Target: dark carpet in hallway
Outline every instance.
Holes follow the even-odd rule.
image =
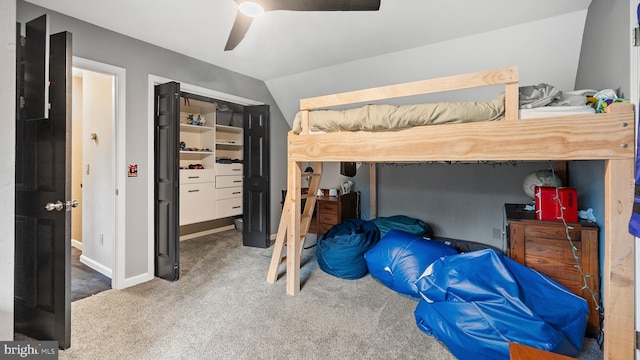
[[[92,269],[86,265],[80,262],[80,258],[82,251],[72,246],[72,258],[71,281],[72,302],[81,299],[91,296],[106,290],[111,289],[111,279],[104,275]]]

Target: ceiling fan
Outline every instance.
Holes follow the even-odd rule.
[[[239,5],[235,21],[232,28],[224,51],[232,50],[241,42],[249,28],[255,16],[258,16],[267,11],[281,10],[298,11],[379,11],[381,0],[251,0],[235,0]]]

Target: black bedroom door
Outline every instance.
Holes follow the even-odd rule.
[[[155,107],[154,121],[155,141],[154,145],[155,159],[154,220],[155,258],[155,276],[171,281],[178,280],[180,271],[179,266],[179,114],[180,84],[175,81],[155,86],[155,98],[154,103]]]
[[[14,328],[16,332],[38,340],[57,341],[60,348],[66,349],[70,346],[71,332],[71,213],[74,203],[71,199],[71,94],[72,66],[71,34],[65,32],[50,36],[49,81],[49,101],[51,105],[46,118],[43,111],[36,117],[30,117],[27,110],[34,99],[25,96],[25,109],[17,111],[16,122],[15,233]],[[30,81],[34,75],[29,69],[32,60],[28,49],[18,60],[19,69],[24,65],[26,81],[23,88],[18,80],[18,94],[29,94]],[[18,79],[22,79],[23,71],[18,71]],[[39,64],[47,64],[44,60],[36,59]],[[44,89],[44,77],[40,85]]]
[[[270,192],[269,179],[270,163],[269,140],[269,118],[270,110],[268,105],[260,105],[256,106],[249,106],[244,108],[244,167],[243,172],[244,176],[243,185],[243,245],[255,247],[266,248],[270,245]]]

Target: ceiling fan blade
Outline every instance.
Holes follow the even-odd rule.
[[[249,28],[253,20],[253,18],[245,15],[238,11],[232,28],[227,42],[224,49],[226,51],[232,50],[241,42]]]
[[[279,10],[304,11],[379,11],[381,0],[252,0],[264,7],[264,11]]]

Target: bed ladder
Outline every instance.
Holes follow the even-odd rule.
[[[305,172],[301,173],[302,178],[309,179],[309,186],[306,194],[300,194],[300,199],[307,199],[301,216],[299,247],[301,253],[297,256],[301,256],[305,239],[310,226],[314,210],[322,172],[322,162],[318,162],[312,164],[313,172]],[[274,249],[267,277],[267,282],[272,284],[275,283],[278,277],[278,270],[281,263],[286,262],[286,256],[283,255],[286,244],[287,235],[287,230],[290,220],[291,192],[287,191],[285,199],[274,246]]]

